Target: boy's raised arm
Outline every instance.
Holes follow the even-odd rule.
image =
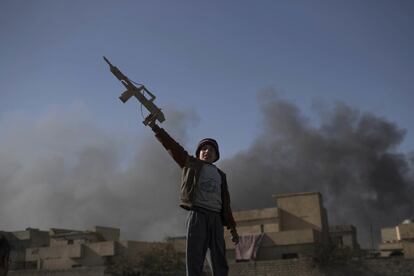
[[[181,168],[185,166],[186,163],[189,156],[188,152],[177,142],[162,128],[161,128],[154,122],[153,122],[149,124],[149,125],[155,134],[156,137],[168,152]]]

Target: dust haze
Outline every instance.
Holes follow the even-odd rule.
[[[30,227],[46,230],[50,228],[63,228],[85,230],[95,225],[120,227],[122,239],[159,240],[168,236],[183,235],[186,213],[178,207],[180,170],[155,138],[149,127],[143,137],[134,137],[130,134],[109,132],[96,126],[84,108],[77,106],[65,109],[53,108],[35,119],[19,114],[4,116],[0,119],[0,129],[2,136],[0,143],[0,181],[2,189],[0,196],[0,230],[20,230]],[[193,111],[179,111],[167,107],[168,119],[168,127],[174,137],[185,143],[187,138],[186,130],[198,120]]]

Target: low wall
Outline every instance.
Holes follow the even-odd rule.
[[[320,267],[311,259],[298,259],[278,260],[238,263],[230,263],[230,276],[289,276],[293,275],[308,276],[389,276],[414,276],[414,261],[396,257],[398,258],[380,259],[373,259],[355,260],[342,264],[332,264],[324,267]]]
[[[309,276],[318,276],[323,275],[312,259],[304,258],[300,259],[295,259],[279,260],[265,261],[251,262],[231,263],[230,266],[230,271],[229,276],[257,276],[261,275],[272,276],[290,276],[294,275]]]
[[[263,261],[254,262],[230,263],[230,271],[229,276],[290,276],[294,275],[307,276],[404,276],[414,276],[414,261],[401,258],[377,259],[371,259],[350,261],[345,264],[338,264],[320,267],[310,258]],[[43,271],[31,270],[24,270],[10,271],[8,276],[118,276],[105,273],[103,267],[95,267],[93,268],[76,268],[68,270]],[[171,274],[162,274],[173,276],[183,275],[186,273],[173,273]],[[210,275],[208,272],[203,275]]]
[[[90,268],[76,268],[65,270],[49,270],[51,271],[45,270],[22,270],[10,271],[7,276],[107,276],[104,272],[105,268],[103,267],[92,267]]]
[[[357,261],[351,261],[346,264],[340,265],[336,265],[324,268],[324,275],[329,276],[346,276],[350,275],[361,276],[410,276],[414,275],[414,264],[413,260],[405,259],[401,257],[394,257],[396,258],[379,259],[381,258],[372,259],[368,259]]]

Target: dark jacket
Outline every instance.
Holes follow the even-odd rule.
[[[1,235],[0,236],[0,276],[4,276],[8,274],[9,266],[9,256],[11,248],[9,243],[5,237]]]
[[[157,138],[176,162],[182,169],[182,176],[180,196],[181,201],[180,206],[187,210],[191,210],[196,187],[202,167],[206,162],[189,155],[187,151],[178,143],[162,128],[161,128],[156,125],[152,128]],[[225,173],[218,169],[222,179],[221,188],[222,209],[221,212],[222,221],[223,225],[230,229],[235,229],[236,225],[232,213],[230,205],[230,197]]]

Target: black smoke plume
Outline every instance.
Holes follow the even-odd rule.
[[[295,105],[278,97],[274,92],[260,94],[260,102],[263,118],[263,128],[261,133],[247,150],[241,152],[221,164],[228,173],[231,180],[233,200],[235,209],[248,209],[274,206],[271,196],[272,194],[321,191],[328,214],[330,224],[352,224],[356,226],[361,244],[366,247],[371,245],[370,227],[373,227],[373,241],[379,242],[380,228],[394,226],[405,218],[412,218],[414,209],[412,167],[407,156],[397,152],[398,146],[403,140],[405,132],[394,123],[370,113],[359,111],[339,102],[331,109],[319,108],[320,121],[317,125],[303,115]]]

